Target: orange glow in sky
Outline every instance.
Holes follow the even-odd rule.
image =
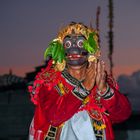
[[[103,56],[107,57],[108,49],[108,41],[107,34],[109,30],[108,27],[108,1],[96,0],[88,0],[84,1],[78,0],[74,0],[68,1],[64,0],[58,1],[26,1],[28,0],[20,1],[12,1],[0,1],[0,65],[0,75],[8,73],[11,68],[13,73],[20,76],[25,76],[26,73],[33,71],[35,67],[43,64],[43,54],[50,41],[55,38],[60,27],[72,21],[82,22],[88,26],[91,20],[93,23],[93,27],[95,27],[96,13],[97,7],[101,6],[100,22],[99,26],[100,30],[100,34],[101,46],[103,49]],[[113,70],[116,77],[121,74],[129,74],[129,75],[138,70],[140,70],[140,54],[139,38],[140,30],[139,26],[140,24],[140,20],[139,15],[140,11],[139,4],[140,6],[140,1],[135,1],[129,0],[125,1],[119,0],[114,1],[114,29],[113,27],[114,35],[114,51],[113,56],[114,68]],[[105,61],[109,60],[106,57]]]

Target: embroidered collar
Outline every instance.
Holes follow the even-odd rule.
[[[65,68],[63,72],[62,70],[62,75],[67,81],[67,82],[75,87],[80,85],[81,83],[81,82],[77,80],[77,79],[73,77],[68,73],[66,69]]]

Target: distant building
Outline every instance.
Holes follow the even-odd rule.
[[[45,64],[44,64],[40,66],[35,67],[35,71],[26,73],[26,77],[25,78],[28,82],[33,81],[36,75],[39,71],[47,66],[48,62],[49,61],[45,61]]]
[[[118,78],[118,83],[120,87],[121,92],[125,94],[128,98],[132,106],[132,116],[126,121],[122,123],[115,126],[116,139],[121,140],[140,140],[140,71],[136,71],[138,72],[134,72],[133,74],[129,76],[125,75],[120,75]]]
[[[7,74],[0,76],[0,140],[27,140],[28,134],[28,129],[33,115],[34,107],[30,100],[30,96],[28,92],[27,91],[27,81],[23,78],[17,76],[12,74]]]

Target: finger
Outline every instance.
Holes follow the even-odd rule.
[[[88,69],[91,67],[92,63],[93,62],[89,62],[88,65]]]
[[[96,63],[92,62],[90,62],[88,68],[87,67],[87,72],[94,72],[96,70],[95,66],[96,68]]]
[[[101,65],[102,69],[101,67],[103,73],[104,70],[105,72],[105,65],[104,61],[101,61]]]
[[[101,79],[105,79],[106,75],[105,70],[105,64],[103,60],[101,63],[102,67],[101,72]]]
[[[99,67],[97,80],[98,84],[99,84],[104,81],[105,81],[105,76],[106,78],[105,73],[105,65],[104,61],[100,61],[100,66]]]
[[[90,74],[91,79],[96,77],[96,73],[98,73],[96,71],[97,67],[97,63],[93,63],[89,71],[89,76]]]
[[[101,71],[101,62],[100,60],[97,64],[97,73],[100,73]]]
[[[101,79],[100,78],[100,83],[98,85],[98,89],[102,91],[105,91],[106,89],[106,73],[104,71],[104,73]]]
[[[102,74],[101,78],[101,82],[105,82],[106,80],[106,73],[105,70]]]
[[[96,69],[95,71],[96,67],[96,63],[90,63],[89,66],[86,71],[86,76],[85,80],[91,81],[89,80],[93,81],[91,82],[95,81],[96,73]]]
[[[99,61],[101,62],[98,64],[98,73],[96,79],[96,83],[98,88],[101,90],[105,87],[106,83],[104,82],[106,82],[106,78],[105,67],[105,63],[103,61]]]
[[[89,62],[87,69],[88,70],[90,70],[93,66],[93,62]]]
[[[101,65],[100,60],[97,65],[97,70],[96,83],[99,84],[101,75]]]
[[[94,65],[94,78],[96,78],[97,72],[97,61]]]

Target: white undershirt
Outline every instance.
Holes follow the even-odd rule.
[[[96,139],[92,125],[91,120],[87,112],[86,111],[83,111],[76,113],[71,119],[66,122],[65,123],[65,124],[62,129],[61,135],[60,136],[60,140],[96,140]]]

